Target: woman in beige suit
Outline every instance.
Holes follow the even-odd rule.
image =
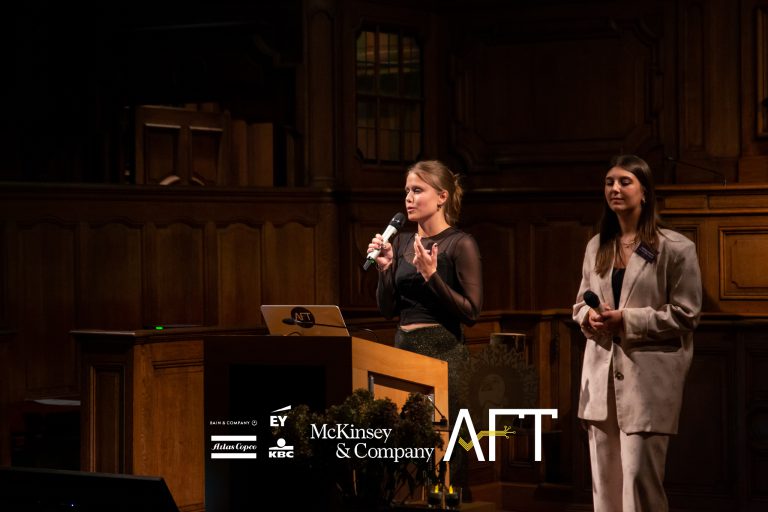
[[[572,316],[587,337],[582,372],[578,414],[588,428],[595,512],[664,512],[669,508],[663,486],[664,471],[669,435],[677,432],[685,378],[690,366],[693,350],[692,332],[698,322],[702,297],[700,272],[694,244],[679,233],[659,227],[656,211],[652,175],[647,163],[635,155],[623,155],[614,158],[605,179],[605,206],[599,234],[589,241],[585,254],[580,288]],[[584,295],[588,290],[597,295],[601,304],[595,309],[585,303]]]

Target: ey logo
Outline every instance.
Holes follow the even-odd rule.
[[[272,415],[270,415],[270,427],[283,427],[286,419],[288,415],[273,415],[276,413],[287,411],[291,409],[291,405],[272,411]]]
[[[278,458],[282,459],[287,458],[293,458],[293,446],[287,445],[285,439],[281,438],[278,438],[275,446],[269,447],[268,452],[268,458]],[[287,415],[277,415],[273,414],[288,411],[292,408],[290,405],[283,408],[273,411],[270,417],[270,426],[275,427],[284,427]]]
[[[501,430],[496,430],[496,416],[517,416],[521,418],[532,415],[534,416],[534,424],[535,442],[534,457],[535,461],[541,461],[541,419],[544,414],[556,419],[559,412],[555,409],[489,409],[488,423],[489,429],[478,434],[475,429],[468,409],[460,409],[457,419],[455,424],[445,453],[444,460],[449,461],[457,441],[467,451],[474,447],[476,455],[479,461],[486,461],[478,441],[483,437],[489,437],[489,461],[495,461],[495,444],[496,438],[501,436],[508,438],[509,434],[515,434],[508,426]],[[466,422],[470,437],[469,443],[458,436],[463,422]]]

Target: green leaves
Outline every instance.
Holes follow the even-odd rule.
[[[283,427],[274,430],[275,435],[286,439],[287,443],[294,446],[294,463],[305,464],[320,478],[329,480],[347,498],[369,498],[380,504],[391,503],[400,486],[406,485],[410,494],[428,478],[435,478],[435,461],[418,458],[408,459],[376,458],[365,455],[374,448],[434,448],[443,446],[443,440],[433,426],[434,409],[432,403],[422,394],[411,394],[399,413],[395,403],[388,398],[375,398],[367,389],[357,389],[340,404],[331,406],[323,412],[313,412],[305,405],[293,406]],[[346,438],[323,438],[317,435],[324,425],[329,432],[337,426],[346,426],[344,432],[389,432],[388,437]]]

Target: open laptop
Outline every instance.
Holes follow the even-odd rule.
[[[270,335],[336,336],[350,336],[338,306],[332,305],[262,305],[260,308]]]

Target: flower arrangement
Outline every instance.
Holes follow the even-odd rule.
[[[313,478],[324,479],[333,496],[332,500],[342,508],[357,510],[374,510],[391,506],[396,496],[402,496],[406,487],[408,496],[413,496],[416,489],[428,480],[436,480],[434,453],[428,459],[414,456],[408,448],[424,447],[433,448],[443,446],[443,440],[433,425],[434,406],[423,394],[411,394],[399,412],[396,405],[388,398],[377,399],[367,390],[357,389],[343,403],[329,407],[323,412],[313,412],[305,405],[294,406],[288,415],[285,425],[274,432],[293,446],[295,463],[305,465]],[[323,439],[316,435],[323,425],[355,429],[359,432],[387,432],[387,436],[372,436],[364,440],[363,456],[358,446],[351,452],[344,439]],[[371,457],[364,454],[401,448],[402,457]]]

